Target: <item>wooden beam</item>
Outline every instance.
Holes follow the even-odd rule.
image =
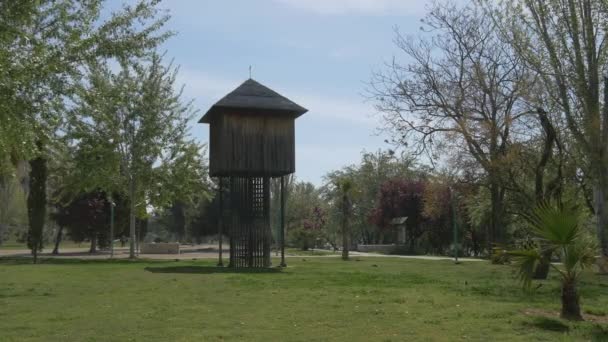
[[[219,179],[219,210],[218,227],[219,249],[219,258],[217,266],[219,267],[223,267],[223,211],[223,179],[221,176]]]
[[[280,267],[286,267],[285,258],[285,229],[284,225],[285,217],[285,197],[284,180],[284,176],[281,176],[280,181],[280,200],[281,204],[280,211],[280,230],[281,258],[281,262]]]

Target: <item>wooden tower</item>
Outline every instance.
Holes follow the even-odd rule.
[[[211,107],[198,123],[210,124],[210,176],[219,178],[220,218],[219,226],[220,234],[220,256],[219,265],[222,265],[222,236],[224,225],[228,228],[226,232],[230,239],[230,267],[270,267],[271,232],[270,223],[270,179],[281,177],[281,213],[280,240],[282,261],[280,265],[284,266],[284,201],[283,176],[295,172],[295,119],[307,111],[307,110],[250,78],[242,84]]]

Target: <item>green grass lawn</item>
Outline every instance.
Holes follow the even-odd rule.
[[[513,267],[494,266],[484,262],[472,262],[456,265],[448,261],[407,260],[392,258],[371,258],[345,262],[337,258],[301,258],[288,258],[289,267],[283,271],[239,272],[213,267],[215,260],[204,261],[156,262],[45,260],[43,264],[32,265],[23,260],[0,259],[0,341],[195,341],[233,340],[242,341],[359,341],[476,340],[489,341],[538,340],[553,341],[587,340],[608,341],[608,324],[590,321],[573,323],[543,316],[542,312],[559,311],[559,288],[556,278],[545,282],[533,293],[524,293],[514,278]],[[582,286],[583,309],[605,318],[608,308],[608,277],[586,274]]]

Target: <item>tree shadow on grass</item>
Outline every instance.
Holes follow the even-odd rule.
[[[559,319],[547,317],[533,317],[530,322],[526,322],[526,325],[534,327],[540,329],[548,331],[559,332],[565,332],[569,331],[570,327]]]
[[[608,339],[608,327],[603,325],[595,324],[591,330],[591,341],[607,341]]]
[[[37,264],[69,265],[101,265],[116,264],[155,263],[161,264],[162,263],[166,263],[175,262],[175,260],[160,260],[138,259],[131,260],[129,259],[91,259],[69,258],[39,258]],[[11,256],[9,257],[0,257],[0,265],[33,265],[33,259],[29,256]]]
[[[219,248],[215,247],[203,247],[201,248],[181,248],[180,250],[180,254],[197,253],[217,253],[219,252]],[[229,248],[222,248],[223,253],[229,253]]]
[[[282,268],[236,268],[224,267],[210,266],[168,266],[166,267],[147,267],[143,270],[153,273],[189,274],[211,274],[222,273],[229,274],[234,273],[257,274],[282,274]]]

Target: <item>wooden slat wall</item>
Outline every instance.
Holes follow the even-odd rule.
[[[255,268],[270,267],[270,256],[271,234],[269,214],[270,196],[269,177],[230,177],[229,186],[230,192],[228,205],[231,217],[229,230],[230,240],[230,267],[240,268],[244,267]]]
[[[231,175],[250,176],[277,176],[289,174],[295,172],[295,122],[293,118],[279,115],[272,115],[254,114],[243,112],[236,112],[215,116],[210,125],[210,176],[227,176]]]

